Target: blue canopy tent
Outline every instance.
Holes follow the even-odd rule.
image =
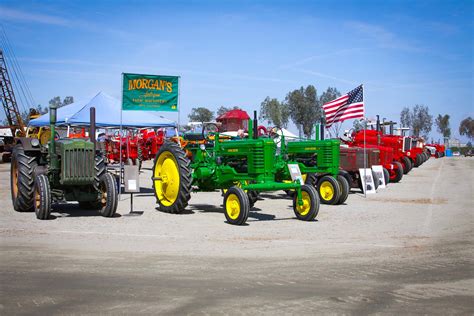
[[[100,128],[116,128],[120,127],[121,106],[120,101],[103,92],[100,92],[90,100],[76,102],[58,109],[57,116],[57,125],[86,126],[90,125],[90,108],[95,106],[96,112],[96,126]],[[176,127],[177,123],[153,112],[131,111],[123,111],[122,120],[122,127],[127,128],[168,127]],[[49,114],[45,114],[38,118],[30,121],[29,126],[45,126],[49,125]]]

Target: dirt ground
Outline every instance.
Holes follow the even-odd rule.
[[[474,314],[474,308],[474,158],[455,157],[430,160],[404,177],[402,181],[365,198],[358,192],[351,193],[344,206],[321,206],[316,222],[304,222],[296,220],[291,207],[291,202],[282,191],[264,195],[251,211],[247,226],[233,226],[226,223],[220,193],[193,193],[187,212],[178,216],[158,211],[151,188],[151,163],[145,163],[141,178],[142,192],[134,197],[135,210],[144,212],[139,216],[127,216],[130,205],[129,196],[123,195],[116,218],[103,218],[93,211],[80,210],[77,205],[55,205],[52,220],[38,221],[33,213],[17,213],[12,209],[9,184],[9,164],[0,164],[0,269],[0,315],[25,314],[53,315],[72,314],[176,314],[180,315],[261,314],[449,314]]]

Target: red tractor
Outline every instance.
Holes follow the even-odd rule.
[[[120,136],[118,131],[112,136],[110,135],[105,138],[105,149],[107,154],[107,158],[109,163],[118,163],[120,160],[120,143],[121,145],[121,160],[126,164],[135,164],[139,163],[138,148],[138,142],[137,136],[130,133],[127,134],[127,136]]]
[[[347,143],[346,145],[341,145],[340,150],[340,174],[344,176],[348,182],[351,188],[362,188],[362,184],[359,173],[359,168],[372,168],[373,165],[380,165],[380,150],[377,148],[366,148],[364,154],[364,148],[354,146],[350,148]],[[375,187],[377,190],[379,183],[379,178],[377,174],[372,171]],[[389,172],[385,167],[383,176],[386,184],[389,182]],[[367,158],[364,165],[364,155]]]
[[[430,157],[440,158],[445,156],[445,146],[440,144],[426,144],[425,147],[426,151],[432,156]]]
[[[386,183],[393,182],[395,183],[400,181],[403,177],[403,167],[401,163],[397,161],[395,161],[393,148],[386,146],[369,143],[368,140],[365,144],[368,159],[367,164],[367,168],[369,168],[373,165],[382,165],[384,169],[384,177]],[[341,166],[345,171],[352,170],[352,172],[357,181],[357,185],[359,185],[359,181],[356,174],[359,168],[363,168],[363,156],[364,138],[357,137],[359,133],[363,133],[363,131],[355,132],[350,134],[352,138],[351,140],[342,140],[351,148],[355,148],[352,151],[341,148]],[[367,129],[366,132],[370,132]],[[387,172],[388,174],[388,180],[387,177]]]

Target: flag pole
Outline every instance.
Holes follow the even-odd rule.
[[[122,92],[121,95],[121,99],[120,122],[119,143],[119,193],[119,198],[118,196],[119,201],[121,200],[122,186],[122,130],[123,110],[123,91],[124,77],[124,73],[122,73],[122,79],[120,91]]]
[[[367,162],[366,149],[366,138],[367,120],[364,114],[364,146],[363,150],[364,154],[363,153],[364,159],[364,198],[366,198],[367,185],[366,182],[366,171],[367,165],[366,167]],[[364,107],[365,109],[364,91],[364,87],[362,84],[362,91],[363,97]]]

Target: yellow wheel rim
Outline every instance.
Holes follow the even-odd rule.
[[[329,201],[333,199],[334,195],[334,190],[335,192],[333,185],[328,181],[323,181],[320,185],[320,189],[319,187],[321,198],[325,200],[325,201]]]
[[[232,193],[227,198],[225,208],[226,206],[226,212],[229,217],[233,220],[235,220],[239,217],[241,208],[240,203],[238,196]]]
[[[165,151],[159,156],[154,169],[154,178],[155,192],[158,199],[162,205],[167,206],[171,206],[177,199],[179,193],[180,181],[179,169],[178,164],[174,156],[171,152]]]
[[[301,216],[305,216],[306,215],[310,212],[311,206],[311,198],[309,194],[305,191],[302,191],[302,197],[303,205],[299,205],[297,201],[296,204],[296,210]]]

